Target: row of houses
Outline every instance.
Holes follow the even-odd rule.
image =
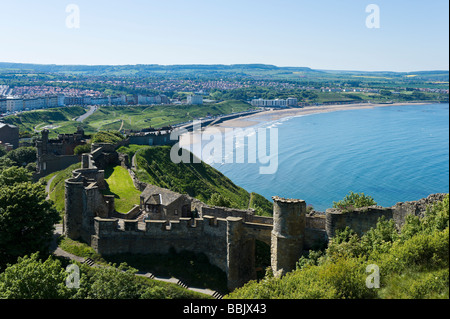
[[[44,96],[42,97],[32,97],[28,98],[14,97],[10,97],[0,98],[0,113],[4,113],[8,112],[12,113],[27,110],[33,110],[47,108],[52,108],[57,107],[64,106],[64,96]]]
[[[152,96],[148,95],[136,95],[128,96],[124,95],[116,96],[105,96],[101,97],[83,96],[73,96],[56,95],[52,96],[28,97],[14,97],[10,96],[6,97],[0,97],[0,114],[8,113],[12,113],[24,111],[58,107],[78,105],[84,106],[85,105],[144,105],[165,104],[169,104],[170,100],[167,96],[163,95]]]

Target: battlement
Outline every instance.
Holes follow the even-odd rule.
[[[158,236],[197,235],[198,233],[213,234],[220,236],[225,235],[228,220],[210,216],[206,216],[203,218],[197,218],[193,219],[189,218],[181,218],[178,220],[165,221],[167,220],[147,220],[142,222],[137,219],[135,220],[128,220],[107,218],[107,219],[98,217],[94,218],[94,223],[95,235],[99,237],[110,236],[122,236],[125,232],[129,235],[134,235],[139,236],[143,235],[148,236]]]
[[[273,196],[272,198],[274,202],[283,203],[294,204],[296,203],[305,204],[305,202],[304,200],[296,199],[290,199],[282,198],[277,196]]]

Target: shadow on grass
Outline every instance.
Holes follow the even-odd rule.
[[[107,256],[103,258],[108,262],[120,264],[125,262],[130,266],[144,272],[149,272],[158,277],[167,278],[173,277],[181,280],[190,287],[210,289],[218,291],[223,294],[228,293],[227,284],[227,278],[225,273],[217,267],[210,264],[205,254],[197,254],[185,251],[177,253],[173,249],[167,254],[122,254]]]
[[[102,190],[102,193],[103,195],[114,196],[115,199],[120,199],[120,197],[118,194],[114,193],[110,190],[110,187],[106,180],[107,180],[113,175],[114,171],[114,166],[109,166],[105,169],[104,174],[104,176],[106,189]]]

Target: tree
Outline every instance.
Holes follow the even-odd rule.
[[[126,264],[122,264],[117,268],[113,265],[96,269],[92,272],[82,276],[80,284],[81,289],[79,289],[74,298],[89,299],[139,299],[144,289],[143,285],[138,282],[135,275],[137,270],[132,268],[128,268]]]
[[[54,226],[59,220],[59,214],[53,206],[52,202],[46,200],[46,195],[44,187],[38,184],[28,183],[17,183],[11,186],[4,185],[0,186],[0,268],[7,263],[15,262],[18,257],[34,253],[38,251],[44,252],[48,251],[48,247],[53,235]]]
[[[28,257],[19,258],[18,263],[8,266],[0,276],[0,299],[61,299],[68,298],[72,292],[65,285],[67,274],[61,265],[60,261],[54,260],[50,257],[43,263],[38,257],[38,252]]]
[[[83,145],[79,145],[75,147],[74,152],[75,155],[79,155],[92,152],[91,151],[91,144],[87,144]]]
[[[9,186],[11,186],[17,183],[28,182],[32,181],[31,180],[31,174],[28,169],[20,167],[21,168],[15,166],[7,168],[0,170],[0,185]]]
[[[232,205],[231,201],[227,198],[218,193],[214,193],[211,197],[210,202],[209,200],[210,205],[215,206],[224,207],[228,207],[228,208],[232,207]]]
[[[16,165],[21,166],[25,166],[30,163],[35,162],[37,158],[36,152],[36,148],[34,147],[20,147],[7,153],[6,157],[10,159],[16,163]]]
[[[338,202],[334,202],[333,204],[333,208],[337,208],[342,210],[345,211],[351,211],[356,208],[360,208],[372,206],[377,205],[377,204],[371,196],[368,196],[363,193],[357,193],[351,192],[347,195],[346,195],[344,199]]]

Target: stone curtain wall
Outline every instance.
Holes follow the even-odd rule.
[[[392,219],[393,215],[393,212],[391,208],[371,207],[367,208],[361,208],[351,212],[347,212],[343,213],[340,209],[328,209],[326,212],[326,229],[328,238],[333,238],[337,230],[342,230],[348,227],[355,231],[360,236],[367,232],[371,228],[375,227],[379,219],[384,216],[388,219]]]
[[[326,212],[326,230],[328,238],[332,238],[335,234],[337,230],[344,230],[347,226],[356,232],[360,236],[367,232],[370,229],[375,227],[379,219],[383,216],[389,220],[393,219],[395,222],[398,229],[400,229],[404,223],[407,215],[423,216],[428,206],[443,200],[446,194],[432,194],[426,198],[416,201],[402,203],[398,203],[394,206],[386,208],[375,206],[364,208],[355,209],[354,211],[344,213],[338,209],[328,209]]]

